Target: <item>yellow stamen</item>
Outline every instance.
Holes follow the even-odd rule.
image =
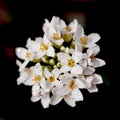
[[[41,43],[40,46],[40,50],[43,51],[47,50],[48,48],[48,46],[43,43]]]
[[[82,44],[86,44],[88,40],[88,37],[86,36],[81,38],[80,37],[80,41]]]
[[[53,36],[54,39],[59,40],[60,38],[58,33],[54,33]]]
[[[73,80],[72,79],[69,86],[72,91],[75,87],[75,81]]]
[[[39,82],[41,80],[41,76],[40,75],[36,75],[38,76],[35,76],[33,80],[36,82]]]
[[[73,67],[75,63],[76,62],[72,59],[68,59],[68,63],[66,64],[70,67]]]
[[[55,81],[55,77],[54,76],[50,76],[48,79],[49,82],[54,82]]]
[[[72,29],[68,26],[66,26],[65,28],[69,33],[71,30]]]
[[[30,59],[32,55],[30,52],[27,52],[25,57],[28,59]]]

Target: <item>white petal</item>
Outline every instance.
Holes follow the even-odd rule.
[[[95,33],[91,33],[93,34],[88,35],[88,42],[95,43],[101,39],[99,38],[101,38],[99,34]]]
[[[19,67],[23,64],[18,60],[16,60],[16,65],[18,65]]]
[[[46,84],[46,80],[43,78],[45,77],[43,77],[40,82],[40,86],[43,88],[45,88]]]
[[[48,69],[49,68],[44,68],[44,75],[47,79],[48,78],[52,75],[51,74]]]
[[[75,18],[72,22],[70,22],[69,26],[71,29],[70,33],[72,33],[76,32],[77,26],[78,26],[78,22]]]
[[[40,63],[36,63],[35,66],[34,72],[37,76],[38,75],[42,76],[42,68]]]
[[[72,78],[73,77],[69,77],[68,75],[68,77],[64,79],[65,78],[61,79],[62,84],[64,85],[65,84],[69,84]]]
[[[42,57],[46,54],[46,50],[44,51],[39,51],[37,54],[37,58],[41,58]]]
[[[41,100],[41,103],[44,108],[48,108],[50,103],[50,98],[49,94],[46,93],[46,95],[45,93]]]
[[[29,37],[27,41],[26,47],[33,52],[34,52],[38,51],[39,47],[39,42],[31,40]]]
[[[70,71],[70,67],[69,67],[66,65],[62,66],[60,69],[60,73],[64,73]]]
[[[18,47],[15,49],[16,55],[17,57],[24,60],[27,58],[25,56],[28,50],[22,47]]]
[[[60,60],[62,64],[66,64],[68,59],[72,58],[66,53],[60,52],[57,54],[57,55],[59,62]]]
[[[55,93],[61,96],[62,95],[63,96],[69,93],[70,91],[69,87],[67,86],[63,86],[62,88],[58,89],[56,89]]]
[[[82,52],[82,45],[79,40],[76,40],[75,43],[75,50],[78,50],[76,51]]]
[[[100,51],[100,47],[97,45],[96,45],[92,47],[88,49],[87,48],[87,53],[89,57],[92,56],[96,56]]]
[[[57,95],[53,95],[51,98],[50,104],[55,105],[59,103],[63,98],[62,96]]]
[[[50,23],[55,29],[56,27],[59,23],[60,19],[59,17],[53,16],[51,21]]]
[[[97,45],[98,44],[92,43],[88,43],[83,46],[86,48],[91,48]]]
[[[100,75],[96,74],[94,74],[94,78],[93,79],[92,84],[99,84],[103,83],[102,77]]]
[[[48,29],[47,34],[48,38],[52,40],[53,38],[53,34],[57,32],[56,31],[54,27],[52,26],[51,25]]]
[[[27,75],[26,77],[22,76],[20,76],[17,80],[17,85],[19,85],[24,82],[27,78]]]
[[[97,89],[96,84],[94,84],[89,88],[88,87],[88,91],[91,93],[96,92],[98,92],[98,87]]]
[[[92,67],[89,67],[89,66],[85,68],[84,71],[84,75],[90,75],[94,73],[95,71],[96,70]]]
[[[32,95],[35,96],[39,93],[40,89],[40,86],[37,84],[36,84],[32,86]]]
[[[42,28],[45,34],[46,32],[47,34],[48,29],[50,25],[49,21],[47,20],[49,19],[45,19],[45,23],[44,23]]]
[[[85,86],[85,82],[84,84],[80,79],[75,79],[75,83],[78,88],[85,88],[86,84]]]
[[[64,20],[60,19],[57,27],[59,30],[59,31],[63,31],[66,26],[66,24]]]
[[[85,80],[87,88],[90,88],[92,84],[92,82],[94,78],[93,76],[86,77],[86,80]]]
[[[35,83],[32,78],[31,76],[30,78],[23,82],[23,84],[28,85],[26,86],[31,86],[35,84]]]
[[[81,61],[79,60],[81,60],[83,55],[82,54],[81,52],[77,51],[75,51],[72,55],[72,57],[75,61],[77,63]]]
[[[20,67],[19,70],[20,71],[26,67],[29,62],[29,60],[25,60]]]
[[[47,81],[46,82],[46,89],[50,89],[52,87],[52,83]]]
[[[48,55],[46,56],[54,57],[55,55],[55,51],[53,47],[51,46],[49,46],[46,54]]]
[[[82,70],[83,71],[81,66],[80,66],[76,64],[72,69],[71,67],[71,73],[74,74],[82,74]]]
[[[40,100],[42,96],[40,96],[37,94],[36,96],[32,96],[31,99],[32,102],[36,102]]]
[[[64,99],[66,103],[72,107],[75,107],[76,106],[75,102],[76,103],[75,99],[68,97],[70,96],[65,96]]]
[[[51,73],[53,74],[53,77],[54,75],[56,79],[59,75],[60,71],[58,68],[54,68],[56,69],[53,69]]]
[[[74,40],[78,40],[78,42],[80,38],[84,36],[84,31],[83,27],[79,24],[73,38]]]
[[[106,64],[104,60],[98,58],[94,58],[93,62],[92,60],[93,66],[94,67],[100,67],[105,65]]]
[[[75,89],[71,91],[71,92],[73,96],[76,101],[83,101],[83,96],[81,92],[78,88],[75,88]]]
[[[58,40],[52,40],[53,44],[54,42],[55,44],[60,46],[60,44],[61,46],[64,41],[62,38]]]

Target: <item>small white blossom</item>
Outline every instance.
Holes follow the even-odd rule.
[[[41,100],[41,105],[42,103],[43,108],[48,108],[50,103],[50,98],[49,91],[46,90],[42,88],[41,89],[39,85],[35,85],[33,86],[32,87],[32,95],[31,100],[32,102],[36,102],[40,100]]]
[[[60,70],[60,71],[64,73],[64,72],[68,72],[69,71],[73,74],[81,74],[82,73],[82,69],[80,65],[76,64],[78,63],[79,63],[79,62],[82,58],[82,54],[79,52],[75,51],[72,55],[71,57],[69,54],[61,52],[57,54],[58,59],[60,62],[62,66]]]
[[[50,89],[54,86],[58,86],[60,83],[61,82],[56,79],[58,78],[60,71],[59,73],[59,69],[56,68],[51,71],[51,73],[46,67],[44,70],[44,75],[46,79],[46,88],[49,89]]]
[[[73,37],[73,38],[75,41],[76,45],[76,49],[79,51],[81,51],[85,48],[89,48],[97,44],[95,43],[100,40],[101,37],[100,36],[98,33],[92,33],[87,36],[88,35],[85,35],[83,27],[80,25],[78,25],[77,29]]]

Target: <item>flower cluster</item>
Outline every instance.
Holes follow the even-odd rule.
[[[83,27],[79,24],[77,20],[75,19],[67,25],[64,20],[60,19],[59,17],[53,16],[51,20],[45,19],[45,23],[43,25],[43,29],[44,35],[41,37],[36,37],[35,40],[31,40],[31,38],[28,38],[25,47],[18,47],[15,49],[16,55],[19,58],[15,61],[19,68],[19,76],[17,79],[17,85],[23,84],[31,87],[31,101],[34,102],[40,101],[43,107],[43,108],[47,108],[51,105],[55,105],[63,100],[72,107],[76,107],[76,102],[83,101],[83,97],[81,89],[87,89],[91,93],[98,91],[97,84],[101,84],[103,81],[100,75],[95,73],[96,68],[105,65],[105,61],[95,56],[100,52],[100,47],[95,43],[100,40],[100,35],[97,33],[92,33],[88,35],[85,34]]]

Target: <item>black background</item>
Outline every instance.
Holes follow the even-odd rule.
[[[29,119],[34,117],[34,120],[41,119],[56,119],[60,118],[63,119],[67,117],[70,118],[77,119],[77,117],[81,119],[85,118],[94,119],[102,118],[103,119],[112,117],[114,113],[117,108],[118,104],[116,105],[118,98],[116,100],[115,94],[117,93],[117,89],[114,93],[114,84],[119,81],[114,77],[115,69],[113,66],[113,62],[115,66],[116,56],[116,51],[117,44],[115,26],[117,26],[117,14],[115,10],[115,6],[114,2],[101,1],[85,2],[74,2],[66,0],[55,1],[51,0],[49,1],[45,0],[40,2],[39,0],[29,1],[14,0],[10,1],[5,1],[10,7],[10,11],[12,15],[13,19],[11,23],[0,26],[0,55],[1,53],[0,60],[0,117],[8,120],[13,119],[17,120],[20,119],[24,120],[25,118]],[[51,106],[47,109],[43,109],[40,102],[33,103],[30,101],[31,93],[31,87],[25,86],[23,85],[17,86],[16,80],[19,75],[18,68],[15,63],[16,58],[15,54],[13,59],[9,60],[6,53],[4,47],[8,46],[14,49],[19,46],[25,47],[26,41],[28,37],[34,38],[38,36],[43,36],[42,27],[45,18],[51,20],[53,15],[58,16],[66,20],[64,14],[70,10],[80,11],[84,13],[87,17],[85,32],[89,34],[90,33],[96,32],[101,35],[101,39],[98,43],[100,46],[101,50],[98,56],[106,61],[106,65],[103,67],[97,69],[97,73],[102,75],[105,83],[98,85],[99,92],[97,93],[90,94],[87,90],[83,90],[84,101],[78,102],[75,108],[69,107],[64,101],[55,106]],[[58,115],[55,117],[56,113]],[[116,115],[113,116],[116,117]]]

